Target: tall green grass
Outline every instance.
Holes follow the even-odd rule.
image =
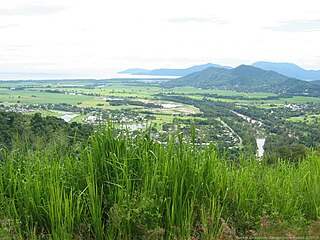
[[[133,137],[126,132],[118,133],[113,127],[105,127],[90,138],[88,144],[81,147],[69,149],[62,144],[54,143],[48,144],[44,147],[29,149],[27,144],[21,144],[15,150],[8,152],[1,148],[0,179],[0,232],[5,218],[16,223],[14,232],[18,238],[79,239],[172,239],[190,238],[209,239],[223,235],[226,225],[234,229],[238,235],[247,235],[250,230],[259,230],[261,219],[268,219],[276,221],[280,224],[301,227],[320,217],[320,154],[315,150],[305,159],[296,164],[288,163],[281,161],[271,166],[259,162],[255,159],[241,159],[235,164],[219,156],[215,146],[211,145],[204,149],[198,149],[191,143],[184,143],[180,134],[172,135],[166,144],[156,143],[148,132]]]

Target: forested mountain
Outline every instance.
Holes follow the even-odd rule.
[[[320,80],[317,80],[313,81],[309,81],[313,84],[318,85],[320,86]]]
[[[212,89],[223,89],[239,91],[247,91],[252,92],[256,91],[271,92],[279,94],[293,95],[297,95],[320,96],[320,86],[309,82],[288,77],[272,71],[263,70],[252,66],[244,65],[240,65],[239,67],[232,69],[227,69],[211,67],[199,72],[196,72],[181,78],[169,81],[164,85],[168,87],[179,86],[189,86]]]
[[[285,76],[298,79],[311,81],[314,80],[320,80],[320,70],[308,70],[304,69],[297,65],[292,63],[288,63],[284,62],[280,63],[272,62],[260,61],[252,64],[253,67],[259,68],[263,70],[269,71],[273,71]],[[218,65],[218,64],[207,63],[207,64],[193,66],[188,68],[182,69],[156,69],[150,70],[146,69],[136,68],[129,69],[119,72],[120,74],[143,75],[166,76],[185,76],[192,73],[205,70],[207,68],[211,67],[227,69],[232,69],[231,67]]]
[[[223,66],[215,64],[209,63],[206,64],[193,66],[188,68],[182,69],[159,69],[149,70],[136,68],[123,71],[119,72],[121,74],[143,75],[165,76],[183,76],[199,71],[201,71],[207,68],[212,67],[228,69],[231,69],[231,67]]]
[[[279,73],[286,76],[299,79],[306,80],[320,80],[320,70],[306,70],[292,63],[283,63],[267,62],[262,61],[252,64],[252,66],[260,68],[264,70],[271,70]]]

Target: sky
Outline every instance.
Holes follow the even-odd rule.
[[[257,61],[292,62],[306,69],[320,70],[320,2],[315,0],[192,0],[43,0],[12,0],[0,2],[0,79],[50,79],[73,78],[109,78],[119,71],[131,68],[183,68],[210,62],[235,67],[241,64],[251,64]]]

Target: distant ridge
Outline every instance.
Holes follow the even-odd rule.
[[[306,70],[293,63],[289,63],[281,62],[283,63],[269,62],[262,61],[254,63],[253,62],[252,66],[260,68],[264,70],[271,70],[279,73],[286,76],[299,79],[306,80],[320,80],[320,70]]]
[[[117,72],[120,74],[133,74],[142,73],[146,73],[150,72],[150,70],[138,68],[131,68],[133,69],[128,69],[123,71]]]
[[[121,74],[142,75],[163,76],[185,76],[192,73],[204,70],[205,69],[210,67],[214,67],[227,69],[231,69],[231,67],[218,65],[218,64],[207,63],[207,64],[193,66],[188,68],[182,69],[156,69],[152,70],[142,69],[137,68],[129,69],[119,72]]]
[[[313,84],[313,83],[285,76],[273,71],[267,71],[253,66],[245,65],[241,65],[233,69],[227,69],[212,67],[206,69],[202,71],[193,73],[183,77],[165,83],[165,87],[184,86],[189,86],[212,89],[221,89],[253,92],[257,91],[264,92],[270,92],[278,94],[294,96],[292,95],[316,96],[320,96],[320,85]]]

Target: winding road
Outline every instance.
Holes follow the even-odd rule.
[[[241,147],[243,142],[242,138],[228,125],[222,120],[219,118],[218,117],[218,121],[220,121],[223,126],[227,128],[230,132],[238,138],[239,142],[238,146]]]

